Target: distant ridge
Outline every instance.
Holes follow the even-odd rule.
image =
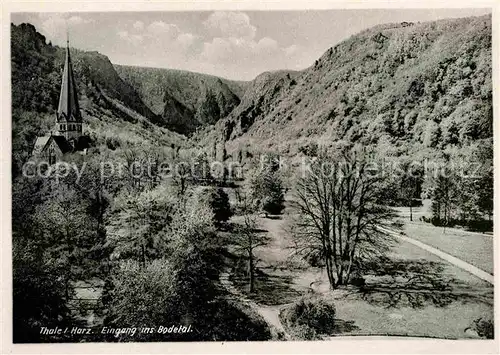
[[[245,89],[246,83],[229,80],[210,75],[172,69],[154,68],[114,65],[118,75],[138,92],[141,98],[156,115],[160,116],[168,127],[180,133],[188,134],[192,133],[199,127],[210,125],[227,116],[234,108],[238,106]]]
[[[382,145],[398,154],[409,152],[426,155],[450,147],[461,147],[478,140],[491,139],[493,134],[492,121],[491,15],[486,16],[444,20],[422,23],[407,23],[380,25],[357,34],[329,49],[308,68],[299,72],[280,71],[262,74],[249,83],[239,106],[224,119],[218,122],[215,130],[206,130],[196,138],[207,144],[223,134],[228,138],[228,152],[234,151],[244,144],[293,156],[312,143],[329,147],[341,141],[366,145]]]

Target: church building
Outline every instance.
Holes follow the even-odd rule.
[[[64,155],[68,153],[75,153],[86,154],[88,148],[90,148],[90,138],[83,135],[83,123],[78,101],[78,88],[75,82],[72,65],[69,46],[69,41],[67,41],[66,55],[58,107],[56,115],[56,120],[54,129],[48,135],[37,138],[32,155],[37,158],[47,161],[49,164],[53,164],[61,160]]]

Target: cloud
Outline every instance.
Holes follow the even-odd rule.
[[[157,36],[166,36],[172,38],[173,38],[177,37],[180,33],[181,32],[177,25],[173,24],[168,24],[162,21],[156,21],[147,26],[147,31],[150,35]]]
[[[120,40],[133,45],[141,45],[142,52],[147,53],[149,58],[163,58],[161,62],[166,63],[174,61],[179,62],[185,62],[188,58],[192,58],[198,56],[202,49],[203,42],[202,37],[189,32],[183,32],[176,24],[168,23],[161,21],[154,21],[148,24],[141,21],[136,21],[126,25],[125,27],[121,27],[116,33]]]
[[[284,49],[285,54],[289,57],[291,57],[298,53],[300,47],[294,44],[290,46],[285,48]]]
[[[292,45],[286,48],[282,46],[273,38],[266,36],[259,39],[256,37],[257,29],[251,22],[249,16],[241,12],[213,12],[203,23],[208,33],[215,35],[212,39],[204,42],[199,59],[210,65],[215,65],[218,63],[231,66],[237,66],[238,63],[257,68],[262,67],[269,67],[269,63],[273,63],[272,67],[282,65],[291,57],[297,53],[298,49],[297,45]]]
[[[94,22],[94,21],[89,19],[85,19],[79,16],[71,16],[71,17],[67,19],[68,26],[69,25],[75,25],[88,24]]]
[[[210,42],[205,42],[203,46],[203,50],[201,54],[202,59],[206,60],[209,62],[215,63],[219,61],[224,61],[230,58],[234,54],[234,49],[238,44],[226,39],[217,37]]]
[[[144,23],[141,21],[136,21],[133,25],[133,27],[135,30],[142,31],[144,28]]]
[[[259,54],[263,52],[273,52],[280,49],[277,41],[269,37],[264,37],[257,42],[255,46],[255,51]]]
[[[134,45],[136,45],[142,42],[143,41],[143,37],[142,35],[132,34],[127,31],[123,30],[124,31],[118,31],[117,34],[120,38]]]
[[[89,24],[94,22],[94,20],[84,18],[80,16],[68,16],[68,14],[54,13],[40,13],[39,18],[41,22],[41,31],[47,36],[57,41],[62,42],[66,37],[66,33],[68,29],[71,33],[72,28],[78,27],[84,25]]]
[[[243,60],[252,62],[269,60],[278,59],[284,54],[284,50],[279,45],[277,41],[268,37],[263,38],[258,41],[232,37],[228,38],[223,38],[217,37],[210,41],[204,43],[201,55],[202,59],[212,63],[223,62],[231,62],[236,63]]]
[[[227,38],[216,37],[211,41],[203,43],[203,49],[200,56],[204,60],[214,64],[218,62],[235,63],[243,61],[255,63],[269,61],[279,61],[287,55],[287,49],[281,47],[277,41],[269,37],[264,37],[257,41],[243,38],[237,38],[233,37]]]
[[[220,65],[229,67],[243,65],[253,67],[257,70],[268,67],[269,62],[276,66],[282,65],[296,49],[295,47],[284,48],[274,39],[268,36],[256,38],[257,29],[251,22],[249,16],[241,12],[215,12],[208,15],[203,24],[204,33],[197,34],[185,31],[175,24],[159,20],[148,23],[140,21],[130,22],[125,28],[121,28],[117,34],[120,39],[128,44],[141,45],[142,52],[147,53],[148,60],[158,62],[167,67],[174,63],[177,68],[181,62],[183,67],[189,66],[190,70],[199,71],[207,67],[212,71]]]
[[[200,53],[203,47],[203,42],[201,37],[190,33],[182,33],[177,37],[176,42],[177,46],[187,55],[195,55]]]
[[[182,45],[187,47],[193,44],[193,42],[197,39],[195,38],[197,37],[190,33],[182,33],[177,37],[177,41],[182,44]]]
[[[240,12],[214,12],[202,23],[212,36],[222,38],[226,38],[230,37],[237,38],[254,39],[257,30],[255,26],[251,25],[249,16],[247,14]]]

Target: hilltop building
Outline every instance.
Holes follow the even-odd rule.
[[[47,135],[37,138],[32,155],[37,158],[47,161],[49,164],[53,164],[61,160],[64,155],[70,153],[75,153],[86,154],[88,148],[90,148],[90,138],[83,135],[83,125],[82,118],[78,102],[78,89],[75,82],[72,65],[69,46],[69,42],[67,40],[66,55],[58,107],[56,115],[56,120],[54,129]]]

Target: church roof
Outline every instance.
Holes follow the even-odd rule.
[[[43,150],[45,146],[46,146],[51,136],[44,136],[40,137],[37,137],[34,148],[33,149],[33,154],[40,154]]]
[[[78,92],[74,77],[69,47],[69,42],[67,43],[65,64],[63,73],[57,116],[58,121],[82,122],[82,119],[78,102]]]
[[[60,150],[64,154],[70,152],[74,150],[70,143],[66,139],[64,136],[54,135],[49,135],[45,136],[37,137],[33,151],[33,155],[40,155],[49,144],[50,144],[51,140],[55,140],[54,141]]]
[[[63,154],[66,153],[70,152],[74,149],[73,148],[64,136],[54,135],[50,137],[52,137],[60,149]]]

